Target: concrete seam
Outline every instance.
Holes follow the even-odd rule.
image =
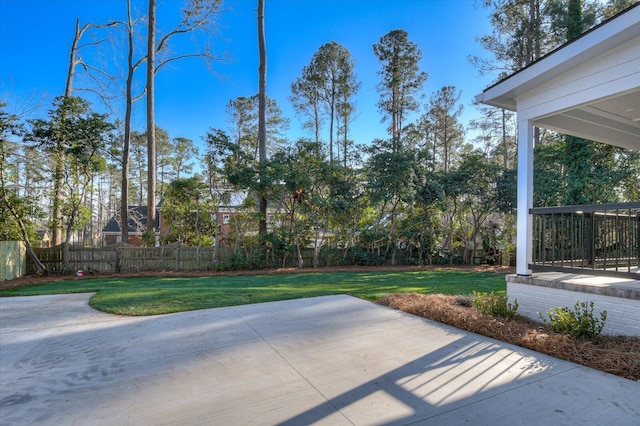
[[[288,365],[323,398],[329,404],[333,407],[335,411],[339,413],[343,418],[351,424],[355,426],[355,424],[329,399],[303,374],[281,353],[257,330],[251,325],[237,309],[233,308],[233,310],[244,323],[252,330]]]

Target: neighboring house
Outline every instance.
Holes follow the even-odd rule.
[[[536,311],[545,313],[556,306],[573,306],[576,300],[595,300],[596,305],[609,311],[608,323],[612,323],[610,332],[640,335],[640,282],[638,273],[640,258],[640,199],[630,203],[580,206],[563,206],[541,209],[533,209],[533,164],[534,126],[633,150],[640,151],[640,3],[623,12],[557,49],[516,73],[489,87],[476,97],[477,102],[517,112],[518,132],[517,274],[507,278],[509,298],[517,298],[526,315],[536,317]],[[534,271],[555,271],[545,274],[532,275]],[[590,274],[599,278],[588,278],[581,274]]]
[[[225,244],[229,239],[233,232],[236,225],[240,225],[241,229],[243,224],[236,221],[237,216],[256,211],[245,207],[245,202],[250,196],[247,191],[234,191],[230,189],[221,191],[220,199],[225,200],[218,206],[216,219],[219,233],[219,240],[221,244]],[[267,219],[269,227],[280,226],[281,224],[280,218],[281,214],[273,207],[270,201],[267,210]]]
[[[229,190],[223,192],[222,198],[227,202],[218,206],[216,221],[217,223],[219,235],[218,235],[220,243],[223,244],[229,239],[234,225],[234,220],[236,216],[244,212],[243,205],[248,195],[247,192],[233,192]]]
[[[231,234],[234,224],[235,217],[242,212],[237,208],[229,206],[219,206],[218,213],[216,219],[219,235],[218,235],[220,243],[223,244],[228,240]]]
[[[128,219],[128,244],[139,246],[143,245],[142,235],[146,231],[147,211],[147,206],[129,206]],[[105,245],[118,243],[122,242],[121,235],[120,214],[114,215],[102,230]],[[164,225],[160,209],[157,209],[156,225],[156,229],[164,230]]]
[[[38,236],[40,240],[40,247],[43,248],[47,248],[51,247],[51,235],[49,231],[45,229],[41,229],[37,231]]]
[[[220,243],[224,244],[231,234],[234,224],[235,217],[248,211],[243,206],[244,201],[248,196],[246,192],[229,192],[225,194],[225,203],[220,205],[218,210],[217,221],[220,239]],[[146,230],[147,210],[147,206],[129,206],[129,215],[128,219],[129,225],[129,244],[137,246],[143,245],[142,236]],[[102,230],[105,245],[115,244],[121,242],[121,231],[119,214],[115,214]],[[161,234],[168,232],[168,227],[161,212],[160,205],[157,210],[156,229],[160,229]]]

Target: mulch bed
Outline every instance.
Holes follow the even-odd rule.
[[[603,336],[597,341],[579,340],[563,334],[556,334],[545,325],[520,316],[510,320],[502,320],[480,314],[474,308],[458,305],[456,296],[412,294],[396,294],[385,296],[379,300],[379,304],[396,309],[509,343],[534,350],[545,354],[633,380],[640,380],[640,339],[634,337],[612,336]]]

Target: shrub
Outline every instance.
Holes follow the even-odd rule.
[[[380,265],[384,263],[384,257],[376,254],[375,252],[369,252],[362,249],[361,247],[356,246],[352,248],[353,257],[356,264],[369,266],[376,265]]]
[[[142,234],[142,238],[141,238],[143,242],[146,247],[155,247],[156,238],[155,237],[155,233],[151,230],[147,230]]]
[[[607,311],[600,312],[600,320],[593,315],[594,302],[581,302],[577,301],[574,307],[573,311],[565,307],[559,307],[550,309],[548,313],[549,320],[545,319],[540,312],[539,314],[544,323],[549,325],[554,332],[559,333],[567,334],[577,339],[597,339],[600,335],[605,324],[607,315]]]
[[[516,299],[513,303],[508,302],[508,297],[505,295],[495,295],[493,291],[489,294],[485,293],[478,293],[474,291],[473,294],[472,305],[478,312],[482,314],[506,319],[510,319],[514,317],[519,306],[519,305]]]
[[[472,301],[472,297],[468,295],[457,295],[455,299],[455,304],[459,306],[468,307],[472,307],[473,305]]]
[[[217,270],[225,271],[230,270],[248,270],[253,269],[251,262],[247,260],[247,256],[243,253],[232,253],[223,261],[219,262],[216,266]]]

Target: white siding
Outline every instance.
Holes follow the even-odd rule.
[[[534,89],[518,97],[517,106],[519,119],[527,118],[533,119],[574,108],[594,101],[637,89],[640,78],[640,38],[636,38],[600,56],[585,63],[569,72],[538,86]]]

